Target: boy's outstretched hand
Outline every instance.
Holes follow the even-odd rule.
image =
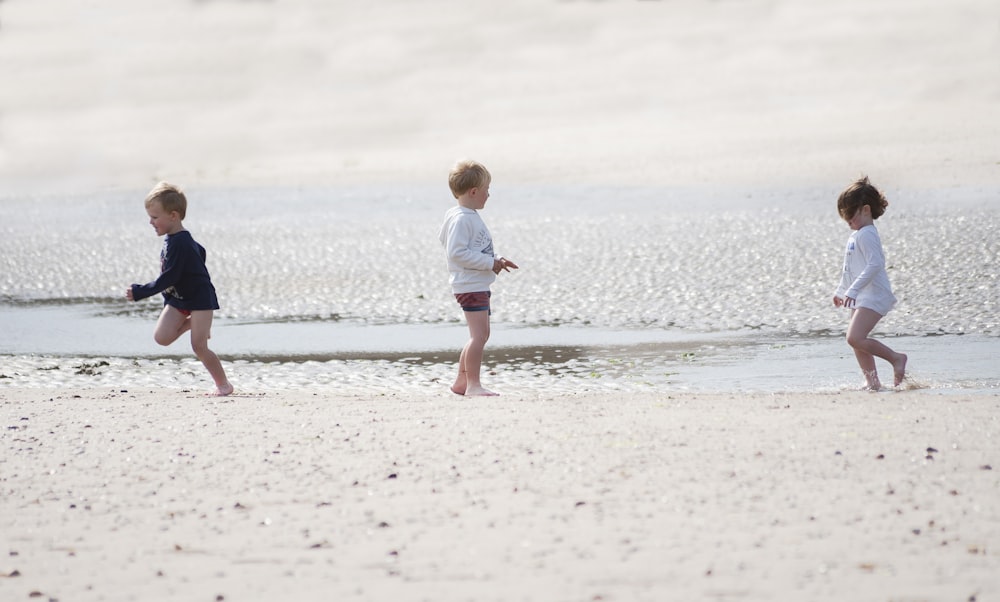
[[[512,269],[518,269],[519,266],[510,260],[503,257],[500,257],[495,260],[493,270],[494,273],[499,274],[501,270],[509,272],[511,268]]]
[[[132,301],[134,300],[133,296],[133,292],[131,287],[127,288],[129,289],[126,289],[125,296],[127,300]]]

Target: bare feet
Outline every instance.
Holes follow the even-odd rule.
[[[466,396],[499,396],[499,394],[486,389],[481,387],[471,387],[473,388],[468,388],[464,394]]]
[[[217,386],[217,389],[213,392],[208,393],[205,395],[216,397],[222,397],[227,396],[233,393],[234,388],[228,381],[222,385]]]
[[[893,363],[894,373],[894,386],[899,386],[905,381],[905,370],[908,358],[906,354],[899,353],[898,355],[900,359]]]
[[[866,382],[864,390],[875,392],[881,390],[881,384],[876,371],[867,371],[863,370]]]
[[[465,388],[464,386],[460,388],[457,384],[451,387],[450,390],[457,395],[464,396],[465,394]]]

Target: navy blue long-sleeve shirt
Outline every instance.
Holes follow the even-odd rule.
[[[188,231],[183,230],[165,237],[161,255],[161,274],[155,281],[142,285],[133,283],[132,288],[133,299],[137,301],[159,293],[163,294],[165,305],[170,305],[182,310],[215,310],[219,308],[216,292],[209,275],[205,262],[207,254],[204,248],[196,242]]]

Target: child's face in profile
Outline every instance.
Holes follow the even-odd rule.
[[[863,205],[855,211],[853,215],[845,220],[851,229],[855,231],[867,225],[871,225],[873,221],[871,217],[871,208],[867,205]]]
[[[177,211],[166,212],[161,203],[153,201],[147,208],[147,212],[150,218],[149,223],[153,226],[157,236],[162,236],[168,234],[173,234],[181,229],[181,220]]]
[[[473,188],[470,192],[470,200],[472,201],[474,209],[482,209],[485,205],[489,197],[489,190],[490,184],[488,183],[481,187]]]

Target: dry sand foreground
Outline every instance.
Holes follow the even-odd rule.
[[[384,396],[328,390],[271,392],[214,401],[184,390],[0,390],[3,430],[0,436],[0,599],[7,600],[345,600],[893,600],[988,601],[1000,597],[1000,397],[919,393],[746,396],[661,393],[540,397],[536,394],[475,401],[449,396]]]

